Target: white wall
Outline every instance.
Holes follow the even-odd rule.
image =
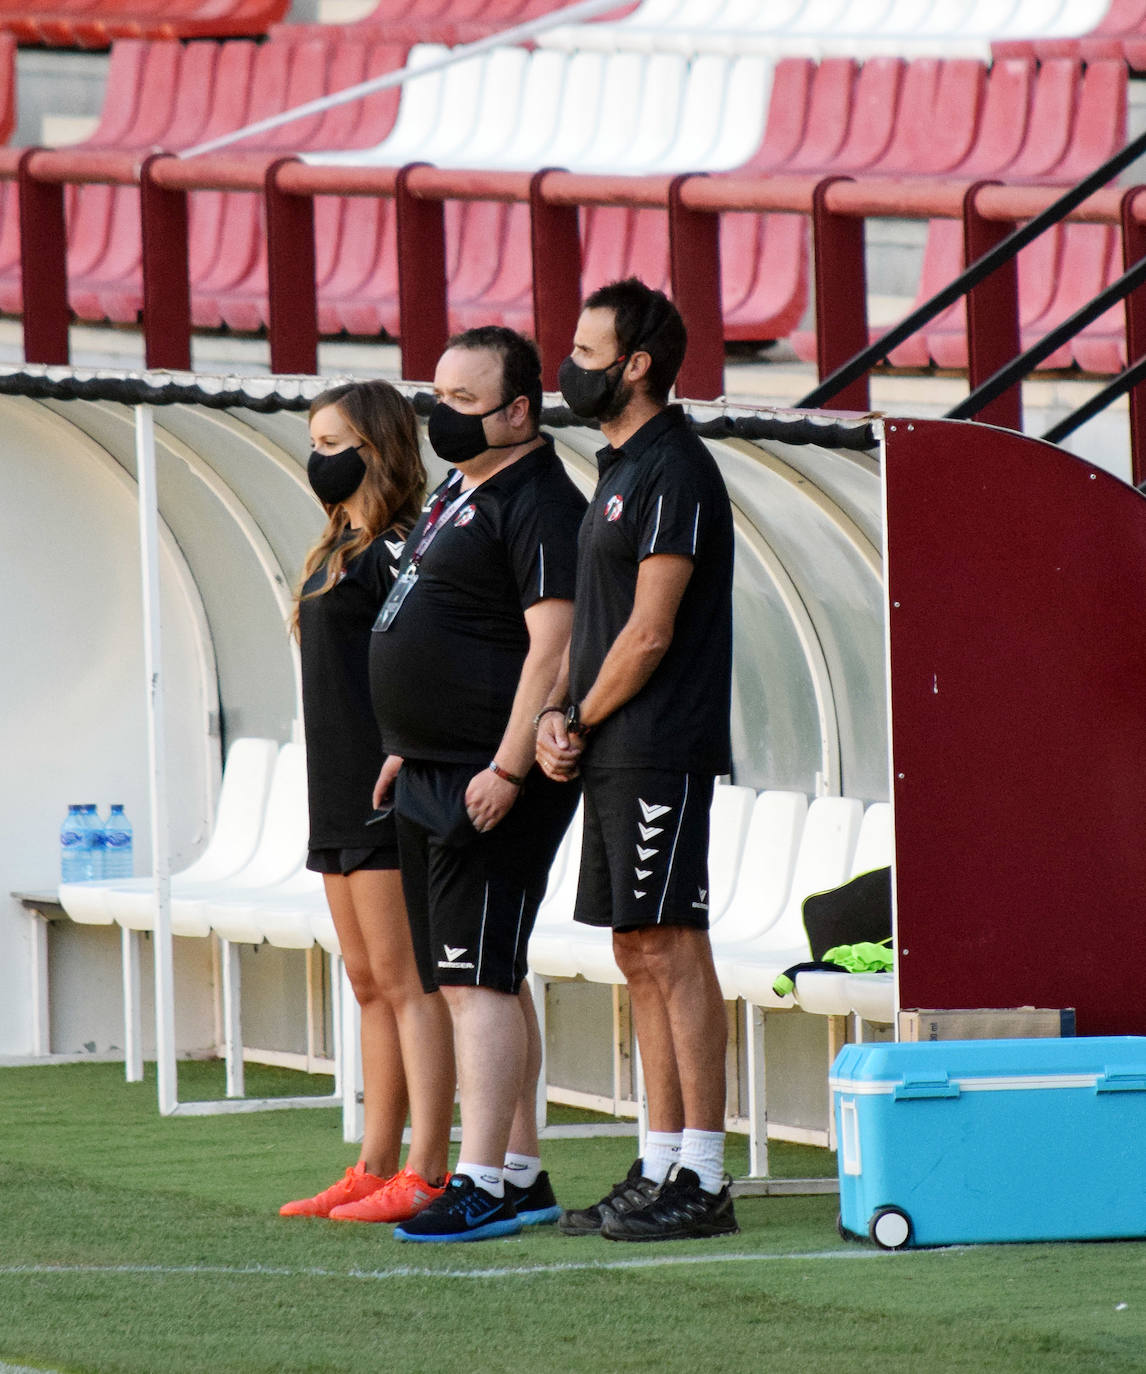
[[[30,917],[7,895],[14,889],[53,889],[58,879],[58,828],[70,801],[123,802],[135,826],[137,865],[149,855],[148,777],[139,559],[134,485],[118,462],[44,407],[26,400],[2,399],[0,408],[0,579],[7,593],[0,600],[0,962],[0,1055],[30,1052]],[[209,721],[216,712],[213,658],[194,588],[178,548],[168,534],[164,541],[162,609],[169,708],[168,744],[174,785],[171,819],[173,853],[184,863],[203,843],[217,776],[218,740],[210,738]],[[94,1000],[119,1002],[119,987],[97,972]]]

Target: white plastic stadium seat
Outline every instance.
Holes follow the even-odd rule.
[[[172,929],[175,934],[207,934],[211,928],[208,912],[211,904],[247,900],[260,900],[272,889],[296,875],[305,864],[309,831],[305,755],[302,744],[286,744],[280,753],[259,848],[244,869],[224,882],[183,887],[172,899]]]
[[[895,1018],[895,989],[893,972],[877,973],[847,974],[846,998],[850,1009],[863,1020],[877,1024],[891,1024]]]
[[[211,928],[205,916],[206,902],[231,890],[241,892],[272,885],[291,875],[305,860],[308,827],[305,764],[303,745],[288,742],[281,747],[274,770],[258,845],[248,862],[236,873],[214,880],[178,881],[172,885],[171,920],[173,935],[207,936]],[[113,891],[108,901],[115,920],[127,930],[154,930],[157,916],[153,891],[137,892]]]
[[[793,964],[810,957],[801,908],[807,895],[839,886],[848,876],[863,813],[860,800],[838,797],[816,798],[809,807],[788,899],[778,919],[754,939],[727,943],[718,938],[716,952],[717,973],[726,999],[741,997],[750,1004],[760,1006],[792,1005],[791,999],[780,999],[771,986],[777,974]]]
[[[771,790],[759,794],[754,803],[732,897],[713,927],[714,953],[722,944],[753,938],[771,926],[782,912],[790,890],[795,863],[808,809],[807,797],[802,793]]]
[[[849,879],[888,865],[892,862],[892,810],[889,803],[873,803],[867,810],[862,821],[850,872]],[[803,1010],[823,1015],[846,1015],[852,1011],[850,996],[850,973],[824,970],[797,974],[795,998]]]
[[[214,827],[207,847],[193,863],[172,878],[173,887],[185,882],[214,881],[232,876],[251,858],[257,844],[279,744],[271,740],[249,738],[236,740],[228,751],[218,798]],[[61,884],[58,898],[73,921],[89,924],[113,924],[115,919],[111,905],[117,894],[131,893],[150,894],[155,883],[151,877],[100,880],[96,882]]]
[[[580,802],[563,839],[551,870],[546,894],[540,906],[529,946],[529,971],[544,980],[555,977],[570,977],[576,974],[569,961],[568,938],[571,929],[580,867],[583,833],[583,802]]]
[[[301,943],[293,940],[283,947],[306,948],[315,942],[309,915],[325,904],[322,876],[302,866],[279,884],[250,890],[241,894],[222,894],[206,902],[205,919],[217,936],[232,943],[258,944],[269,938],[268,930],[272,927],[279,938],[271,943],[283,945],[287,931],[292,925],[300,935],[304,927],[306,939]],[[289,921],[291,912],[297,913],[296,922]]]

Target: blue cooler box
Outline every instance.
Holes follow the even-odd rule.
[[[911,1245],[1146,1237],[1146,1036],[861,1044],[845,1046],[833,1065],[830,1079],[837,1134],[842,1230],[893,1250]]]

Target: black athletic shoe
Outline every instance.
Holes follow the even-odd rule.
[[[692,1169],[679,1167],[664,1184],[657,1198],[647,1206],[626,1216],[614,1216],[604,1222],[600,1233],[607,1239],[619,1241],[662,1241],[712,1237],[736,1234],[739,1230],[735,1217],[728,1182],[715,1196],[701,1189],[697,1175]]]
[[[565,1211],[558,1223],[559,1230],[564,1234],[574,1236],[600,1234],[606,1221],[625,1217],[646,1207],[657,1197],[660,1186],[642,1175],[643,1161],[638,1158],[630,1168],[625,1180],[613,1185],[609,1193],[595,1205],[581,1210]]]
[[[518,1186],[506,1177],[505,1190],[507,1199],[511,1200],[521,1223],[526,1227],[552,1224],[562,1216],[562,1209],[556,1200],[548,1173],[542,1170],[533,1184],[527,1188]]]
[[[397,1239],[418,1242],[450,1242],[473,1241],[515,1234],[521,1231],[522,1224],[509,1197],[497,1198],[484,1191],[469,1176],[454,1174],[444,1192],[417,1215],[396,1227],[394,1234]]]

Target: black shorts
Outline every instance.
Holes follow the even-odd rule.
[[[715,779],[711,776],[649,769],[595,768],[587,764],[582,770],[584,790],[584,839],[574,919],[585,924],[608,927],[621,931],[658,924],[675,924],[707,929],[709,922],[708,862],[709,816]]]
[[[307,869],[321,874],[346,875],[359,870],[392,870],[400,868],[396,836],[394,841],[371,848],[328,848],[310,849],[306,863]]]
[[[513,807],[494,829],[479,834],[470,823],[465,808],[464,794],[479,765],[428,764],[407,760],[398,776],[395,794],[402,877],[417,964],[424,989],[430,993],[442,984],[485,987],[515,995],[526,973],[528,941],[547,884],[550,866],[578,803],[580,788],[576,783],[551,783],[535,766],[529,773]]]

